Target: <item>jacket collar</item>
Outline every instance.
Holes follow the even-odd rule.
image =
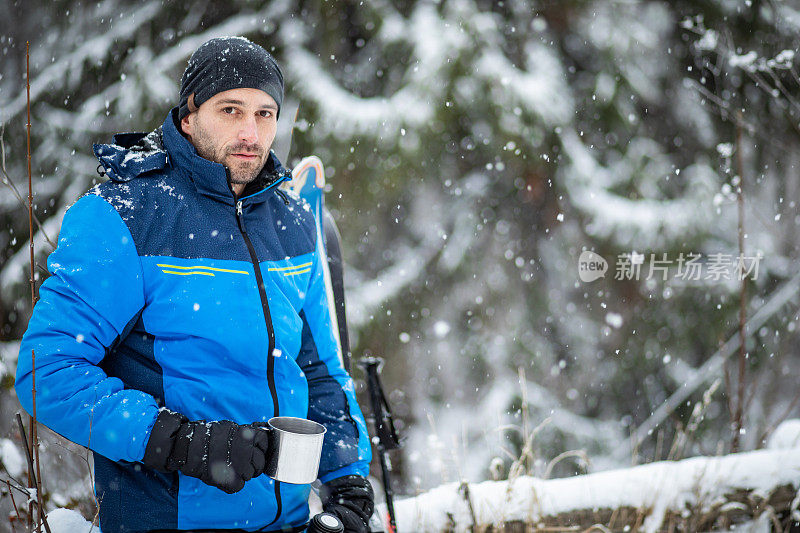
[[[187,172],[199,193],[233,205],[234,195],[229,183],[228,171],[223,165],[208,160],[198,155],[196,150],[189,140],[179,131],[177,117],[178,107],[171,110],[163,124],[163,142],[173,166]],[[259,203],[264,201],[270,196],[264,193],[291,177],[291,172],[282,166],[275,153],[271,150],[267,161],[255,180],[247,184],[239,199],[246,203]]]

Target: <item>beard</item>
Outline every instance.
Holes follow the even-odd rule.
[[[261,170],[265,162],[265,150],[258,144],[239,143],[229,146],[215,146],[213,136],[198,122],[195,116],[194,132],[191,141],[200,156],[210,161],[222,164],[229,170],[231,184],[247,184],[254,180]],[[244,152],[257,155],[252,161],[235,160],[231,154]]]

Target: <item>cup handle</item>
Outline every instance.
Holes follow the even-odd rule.
[[[263,428],[268,434],[268,456],[266,462],[266,472],[276,472],[280,453],[280,441],[278,433],[274,428],[268,424],[264,424]]]

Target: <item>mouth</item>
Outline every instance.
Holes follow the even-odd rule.
[[[257,154],[243,153],[235,153],[231,154],[231,156],[236,159],[244,161],[252,161],[254,160],[258,157]]]

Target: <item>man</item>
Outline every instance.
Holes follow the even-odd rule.
[[[291,175],[270,151],[283,98],[283,76],[275,60],[264,49],[242,38],[219,38],[204,43],[192,56],[182,78],[180,103],[154,133],[116,135],[112,144],[93,147],[110,179],[87,192],[65,213],[57,249],[48,258],[49,277],[44,284],[21,346],[15,388],[23,407],[32,412],[32,350],[35,354],[37,416],[42,423],[94,452],[96,489],[102,533],[161,531],[301,531],[308,521],[309,485],[288,485],[262,475],[275,452],[264,426],[273,415],[314,419],[327,427],[319,472],[324,510],[339,516],[347,531],[367,531],[374,498],[366,480],[371,450],[364,420],[355,398],[353,385],[339,357],[326,299],[320,249],[309,209],[276,187]]]

